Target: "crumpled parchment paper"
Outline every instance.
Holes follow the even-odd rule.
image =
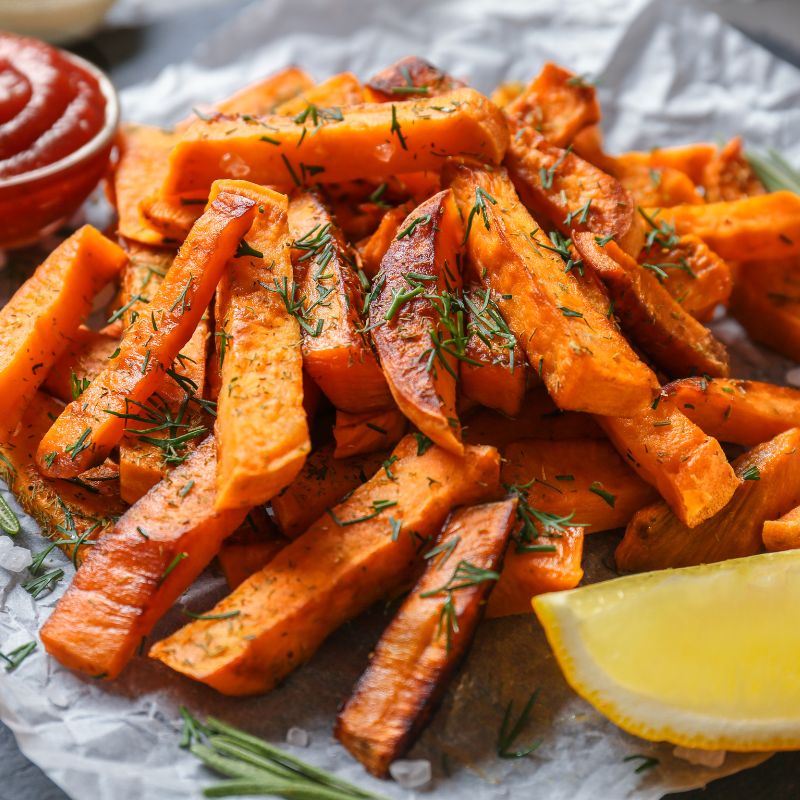
[[[193,61],[168,67],[155,81],[124,91],[122,99],[126,120],[168,124],[182,117],[193,104],[217,100],[247,82],[292,62],[303,66],[319,78],[347,68],[364,77],[404,55],[416,52],[488,92],[501,80],[529,80],[548,58],[597,79],[611,151],[743,135],[751,147],[775,147],[800,160],[800,74],[709,14],[681,2],[588,0],[489,3],[478,0],[413,1],[386,5],[368,0],[264,0],[243,10],[198,47]],[[11,674],[0,671],[0,718],[12,728],[22,750],[71,796],[83,800],[171,800],[197,798],[212,777],[177,745],[179,703],[199,714],[215,714],[279,744],[292,725],[311,732],[309,749],[292,748],[298,755],[391,798],[411,798],[417,794],[368,777],[330,735],[337,706],[348,694],[391,611],[378,608],[334,634],[309,663],[273,692],[261,698],[227,699],[141,656],[111,685],[70,674],[39,649]],[[761,761],[765,756],[728,754],[721,769],[695,767],[673,757],[671,746],[648,743],[621,732],[568,689],[533,616],[484,622],[470,655],[433,722],[410,754],[433,762],[434,783],[418,796],[486,800],[535,796],[549,800],[654,800],[667,792],[694,787]],[[35,602],[19,585],[21,579],[0,569],[0,649],[5,652],[33,639],[71,577],[71,566],[63,564],[68,576],[52,595]],[[536,686],[541,690],[527,736],[543,743],[530,757],[514,761],[499,760],[494,749],[505,705],[512,699],[518,711]],[[723,319],[714,326],[731,348],[735,375],[782,381],[791,364],[747,343],[735,322]],[[196,611],[208,609],[226,588],[213,568],[178,604]],[[607,577],[616,534],[589,536],[587,573],[594,579]],[[157,639],[187,621],[176,608],[161,623],[150,639]],[[22,543],[36,551],[44,543],[33,522],[25,517]],[[638,774],[626,756],[639,753],[658,757],[657,767]],[[0,296],[8,296],[23,277],[7,270],[0,274]]]

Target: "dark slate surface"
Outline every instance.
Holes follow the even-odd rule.
[[[200,41],[238,8],[247,4],[246,0],[228,0],[217,5],[199,9],[190,15],[162,19],[153,24],[102,31],[90,40],[77,45],[74,49],[110,72],[117,86],[121,88],[155,76],[166,64],[183,60],[189,56],[195,43]],[[707,789],[669,796],[677,800],[797,800],[800,796],[800,753],[778,754],[758,767],[712,783]],[[65,794],[19,752],[10,730],[0,723],[0,800],[70,800]],[[759,33],[751,35],[755,40],[788,61],[800,66],[800,44],[795,50],[785,41]],[[750,35],[750,26],[740,22],[738,13],[736,22]],[[753,3],[753,13],[757,15],[757,9]]]

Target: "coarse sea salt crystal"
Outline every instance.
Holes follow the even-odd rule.
[[[0,554],[6,553],[11,551],[14,547],[13,542],[10,537],[6,536],[0,536]]]
[[[677,758],[684,760],[694,765],[703,766],[710,768],[719,768],[724,763],[726,755],[726,751],[722,750],[706,750],[676,746],[673,750],[673,755]]]
[[[246,161],[236,154],[226,153],[221,158],[219,164],[224,173],[235,179],[242,179],[247,177],[250,173],[250,168]]]
[[[290,727],[287,732],[286,737],[286,742],[291,745],[299,747],[308,747],[310,740],[310,735],[305,729],[297,727]]]
[[[30,566],[32,562],[32,556],[30,550],[22,547],[12,547],[11,549],[0,553],[0,566],[12,572],[18,573]]]
[[[408,789],[420,788],[430,782],[432,777],[432,768],[430,762],[424,759],[412,760],[407,760],[401,759],[392,763],[389,768],[389,772],[392,778],[402,787]]]

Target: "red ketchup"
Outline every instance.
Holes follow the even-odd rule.
[[[95,77],[60,51],[37,40],[0,33],[0,179],[22,174],[53,163],[72,153],[91,140],[104,127],[106,100]]]

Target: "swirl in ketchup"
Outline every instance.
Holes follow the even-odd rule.
[[[0,179],[15,176],[55,163],[90,141],[104,126],[106,111],[106,99],[95,76],[60,51],[37,40],[0,32]]]

